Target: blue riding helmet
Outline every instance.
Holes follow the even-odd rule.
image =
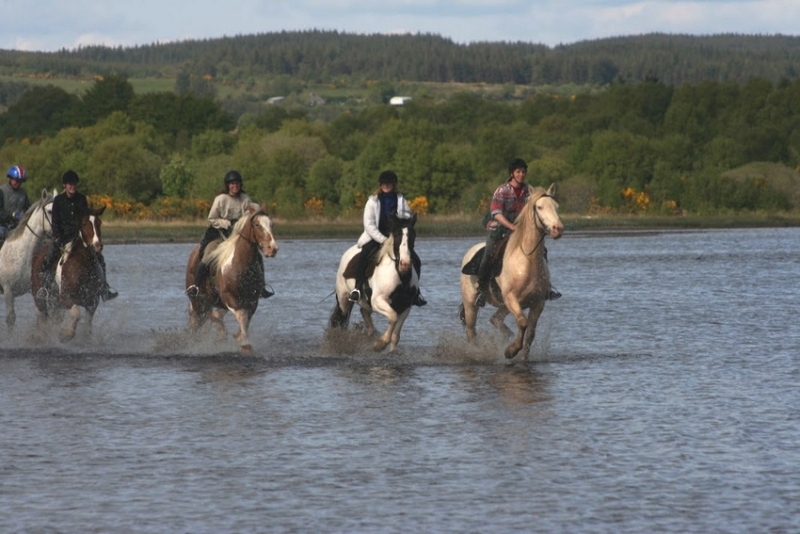
[[[7,178],[16,180],[23,183],[26,179],[26,173],[23,167],[17,166],[13,166],[8,169]]]

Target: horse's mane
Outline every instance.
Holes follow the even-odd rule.
[[[218,264],[223,264],[231,258],[235,249],[236,239],[241,233],[245,226],[251,218],[264,212],[260,208],[251,213],[249,212],[238,220],[234,226],[229,237],[225,239],[222,243],[209,253],[207,263],[211,266]]]
[[[31,205],[20,220],[16,227],[9,233],[6,242],[12,241],[23,235],[26,227],[34,211],[38,208],[43,207],[53,199],[48,196],[48,198],[41,198]]]
[[[543,187],[535,187],[528,185],[529,197],[524,208],[519,214],[514,222],[518,229],[513,231],[510,235],[507,247],[510,251],[514,248],[519,247],[526,238],[530,232],[535,230],[533,205],[542,197],[548,193]]]

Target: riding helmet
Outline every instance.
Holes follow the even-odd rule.
[[[234,182],[239,182],[240,184],[243,182],[243,178],[239,172],[235,170],[230,170],[232,171],[227,172],[224,177],[224,181],[225,185]]]
[[[519,158],[513,158],[509,163],[508,170],[510,175],[517,169],[527,169],[528,167],[527,163],[523,159]]]
[[[379,177],[379,184],[385,184],[383,183],[392,184],[397,184],[398,178],[395,172],[390,170],[382,172]]]
[[[62,184],[77,184],[79,181],[79,177],[76,172],[72,170],[67,170],[62,176]]]
[[[22,167],[18,166],[12,166],[7,173],[7,177],[11,179],[16,180],[23,183],[26,179],[26,172]]]

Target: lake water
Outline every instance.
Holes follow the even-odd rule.
[[[339,240],[280,240],[280,253],[264,263],[276,296],[262,303],[252,322],[253,357],[239,356],[235,342],[189,337],[182,273],[191,245],[107,245],[109,278],[121,297],[99,307],[91,337],[82,330],[70,344],[60,344],[50,332],[37,330],[31,296],[19,299],[17,327],[0,340],[0,532],[8,532],[632,532],[800,532],[800,328],[799,323],[800,229],[569,234],[547,243],[553,283],[565,296],[546,305],[529,360],[509,365],[501,355],[505,343],[488,324],[489,307],[481,311],[478,346],[467,345],[458,319],[460,258],[475,239],[417,239],[417,249],[423,260],[422,286],[430,305],[410,311],[397,354],[375,354],[357,331],[334,338],[324,336],[339,255],[352,243]]]

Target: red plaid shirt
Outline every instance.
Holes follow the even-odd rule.
[[[524,182],[519,190],[513,187],[511,183],[513,179],[509,178],[506,182],[498,187],[493,196],[490,208],[492,216],[501,213],[512,223],[523,209],[529,197],[529,186]],[[488,223],[486,229],[491,230],[495,229],[499,223],[493,217]]]

